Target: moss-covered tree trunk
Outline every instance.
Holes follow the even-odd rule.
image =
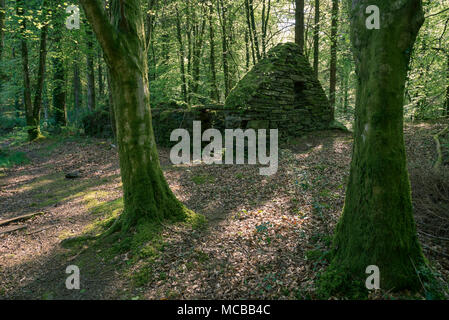
[[[406,163],[406,158],[403,134],[403,101],[405,81],[411,52],[419,29],[423,22],[423,16],[421,0],[382,0],[376,1],[381,13],[380,30],[367,30],[365,23],[368,16],[364,10],[374,2],[368,0],[346,0],[352,8],[351,35],[358,79],[353,155],[343,214],[338,224],[334,240],[333,259],[327,273],[330,278],[326,278],[324,283],[332,288],[341,287],[353,280],[364,286],[366,268],[370,265],[378,265],[380,272],[382,289],[419,289],[420,285],[416,270],[422,266],[424,259],[416,233],[412,207],[410,186]]]
[[[124,195],[124,211],[120,219],[120,227],[125,231],[141,222],[184,217],[184,208],[171,191],[163,175],[160,165],[153,132],[149,102],[149,90],[147,66],[147,56],[141,2],[137,0],[131,0],[127,1],[115,0],[111,2],[111,22],[107,18],[99,1],[87,0],[80,0],[82,5],[105,54],[105,60],[109,71],[112,95],[115,112],[120,164]]]

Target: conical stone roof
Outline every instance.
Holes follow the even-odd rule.
[[[320,83],[315,77],[312,69],[308,61],[300,52],[299,46],[293,43],[284,43],[278,45],[270,50],[265,58],[259,61],[239,82],[230,93],[225,103],[225,108],[228,112],[226,119],[226,126],[230,128],[241,127],[239,128],[269,129],[278,128],[280,136],[293,136],[305,131],[320,130],[328,128],[331,121],[331,108],[325,93]]]

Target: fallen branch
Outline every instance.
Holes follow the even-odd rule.
[[[44,231],[54,227],[56,226],[48,226],[50,227],[43,228],[32,232],[29,232],[25,235],[30,235]]]
[[[13,222],[22,221],[27,220],[35,216],[40,215],[45,213],[43,212],[37,212],[39,213],[35,213],[23,215],[9,219],[4,220],[0,220],[0,226],[9,224]]]
[[[449,241],[449,238],[441,237],[429,234],[423,231],[418,231],[418,233],[420,233],[426,236],[440,240],[447,241]]]
[[[449,131],[449,126],[447,126],[447,127],[438,133],[433,137],[436,143],[437,155],[437,159],[434,165],[434,169],[439,169],[439,168],[441,165],[443,160],[443,156],[442,152],[441,143],[439,138],[443,135]]]
[[[22,226],[14,226],[8,227],[5,229],[1,231],[0,230],[0,235],[6,234],[9,233],[20,230],[25,229],[28,227],[24,225],[20,225]]]

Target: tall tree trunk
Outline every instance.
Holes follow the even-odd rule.
[[[319,66],[319,43],[320,21],[320,2],[319,0],[315,0],[315,5],[314,34],[314,40],[313,51],[314,49],[313,58],[313,67],[316,78],[318,78]]]
[[[66,87],[65,72],[61,40],[61,35],[60,28],[64,28],[62,24],[57,22],[55,24],[56,27],[53,45],[55,46],[56,54],[53,59],[53,71],[54,69],[53,80],[54,85],[53,92],[53,104],[55,119],[55,123],[57,127],[66,126],[67,124],[66,97]],[[62,18],[56,15],[56,19],[60,19]]]
[[[270,17],[271,5],[271,0],[268,0],[268,3],[266,4],[265,0],[263,0],[263,4],[261,21],[262,29],[262,51],[264,58],[266,54],[267,43],[267,39],[268,25]]]
[[[379,267],[381,279],[380,283],[383,290],[418,290],[421,286],[418,271],[424,264],[424,258],[417,237],[413,215],[409,177],[407,171],[403,131],[403,102],[405,82],[412,49],[418,32],[424,21],[421,0],[380,0],[376,2],[381,11],[381,30],[368,30],[365,26],[365,8],[372,4],[372,0],[347,0],[349,6],[352,7],[351,36],[358,80],[355,117],[354,143],[350,174],[343,213],[337,226],[333,246],[333,258],[327,273],[323,278],[323,283],[333,288],[359,282],[362,287],[365,283],[367,266],[374,265]]]
[[[204,7],[202,7],[203,18],[202,19],[201,26],[195,22],[194,31],[193,33],[194,37],[193,41],[194,45],[193,49],[192,70],[192,76],[193,84],[192,91],[195,95],[198,93],[200,73],[200,65],[202,53],[205,28],[206,26],[206,17]]]
[[[212,99],[218,102],[220,100],[217,82],[216,70],[215,55],[215,34],[213,20],[213,7],[214,6],[210,5],[209,18],[209,25],[210,47],[210,58],[211,80],[211,99]]]
[[[99,51],[98,54],[98,93],[101,101],[103,99],[104,91],[104,82],[103,75],[102,58],[103,60],[101,51]]]
[[[249,37],[248,32],[249,31],[245,30],[245,71],[248,72],[250,67],[250,50]]]
[[[449,117],[449,51],[446,55],[447,70],[446,77],[448,85],[447,84],[446,91],[446,99],[445,103],[446,107],[446,117]]]
[[[92,111],[96,108],[96,104],[95,81],[94,61],[93,54],[93,48],[94,46],[92,36],[93,38],[92,31],[88,27],[86,32],[87,40],[87,53],[86,57],[87,63],[87,76],[88,80],[87,95],[87,103],[88,109]]]
[[[251,44],[251,48],[253,64],[254,66],[256,63],[256,58],[254,44],[253,32],[252,30],[249,5],[249,0],[245,0],[245,9],[247,25],[249,35],[249,39]]]
[[[22,19],[21,26],[21,45],[22,65],[24,80],[24,100],[27,126],[28,128],[28,138],[31,142],[40,136],[40,115],[42,104],[42,93],[44,81],[47,49],[47,42],[48,24],[45,24],[41,29],[39,52],[39,56],[38,73],[35,87],[34,106],[32,100],[31,85],[29,67],[29,54],[26,36],[26,19]],[[24,16],[25,8],[23,0],[17,0],[17,12],[18,16]],[[43,1],[43,7],[45,10],[46,1]]]
[[[48,24],[45,24],[41,29],[39,55],[38,73],[36,81],[34,100],[32,119],[31,125],[34,127],[31,134],[29,132],[30,140],[36,139],[40,134],[40,115],[42,108],[42,98],[44,82],[46,65],[47,48],[47,44]],[[43,5],[45,7],[45,0]]]
[[[254,0],[248,0],[249,12],[250,19],[252,32],[254,41],[255,49],[257,60],[259,60],[261,59],[259,43],[257,30],[255,21],[254,4]]]
[[[5,1],[6,0],[0,0],[0,62],[2,61],[2,57],[4,48],[4,30],[3,32],[4,26],[4,21],[5,15],[4,11],[6,10]],[[0,69],[0,89],[1,91],[2,84],[2,80],[3,74],[2,76],[2,72]]]
[[[304,52],[305,45],[304,40],[304,0],[295,0],[295,43],[299,45],[302,54]]]
[[[80,75],[80,70],[79,63],[76,59],[73,63],[73,87],[74,101],[74,105],[75,113],[78,115],[81,110],[82,104],[82,87]]]
[[[332,0],[331,25],[331,46],[330,69],[330,83],[329,96],[329,100],[331,107],[332,117],[331,119],[333,120],[335,116],[336,94],[337,74],[337,45],[338,43],[337,38],[338,26],[339,4],[339,0]]]
[[[111,22],[109,22],[98,0],[80,0],[89,21],[103,49],[110,76],[117,128],[117,137],[119,148],[119,156],[124,195],[124,210],[117,225],[123,231],[127,231],[141,223],[169,218],[184,218],[186,210],[173,194],[166,181],[160,166],[152,125],[149,101],[150,95],[148,88],[148,70],[144,27],[140,0],[134,0],[114,0],[111,4]]]
[[[176,15],[177,37],[179,45],[180,50],[178,51],[180,52],[179,56],[180,64],[181,80],[182,82],[181,87],[183,99],[186,104],[188,104],[187,82],[186,80],[185,61],[184,62],[185,56],[185,52],[183,40],[181,30],[181,19],[178,8],[176,6]]]
[[[0,0],[0,60],[2,57],[4,45],[4,22],[6,6],[5,5],[5,0]]]
[[[224,5],[223,0],[217,0],[218,12],[220,19],[222,30],[222,55],[223,67],[224,79],[225,95],[225,99],[229,94],[230,90],[229,71],[228,60],[229,52],[228,52],[226,19],[227,19],[226,12],[227,8]]]

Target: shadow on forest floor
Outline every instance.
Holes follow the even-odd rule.
[[[153,239],[137,250],[118,253],[110,250],[114,245],[99,248],[94,241],[78,242],[67,250],[60,245],[62,240],[79,235],[99,233],[122,210],[121,187],[116,150],[103,140],[90,139],[86,144],[78,140],[58,141],[49,140],[38,144],[27,144],[16,147],[28,155],[32,163],[5,170],[0,183],[0,218],[41,211],[46,212],[25,223],[28,229],[2,236],[0,252],[0,298],[45,299],[302,299],[314,297],[313,282],[316,276],[328,264],[325,258],[329,245],[331,233],[342,209],[352,146],[352,135],[334,131],[313,134],[291,142],[288,149],[281,149],[278,174],[266,177],[258,175],[258,166],[240,165],[210,165],[172,166],[168,160],[169,150],[160,149],[160,157],[166,178],[177,197],[191,209],[204,215],[209,220],[204,228],[197,228],[189,224],[172,224],[156,231]],[[431,162],[433,157],[429,133],[437,130],[433,125],[416,133],[406,130],[410,166],[422,161],[421,168]],[[65,284],[67,265],[79,265],[81,274],[81,290],[66,290]],[[447,278],[449,265],[442,254],[431,254],[430,258]],[[81,172],[81,179],[67,180],[64,173],[74,170]],[[444,254],[445,248],[432,249]]]

